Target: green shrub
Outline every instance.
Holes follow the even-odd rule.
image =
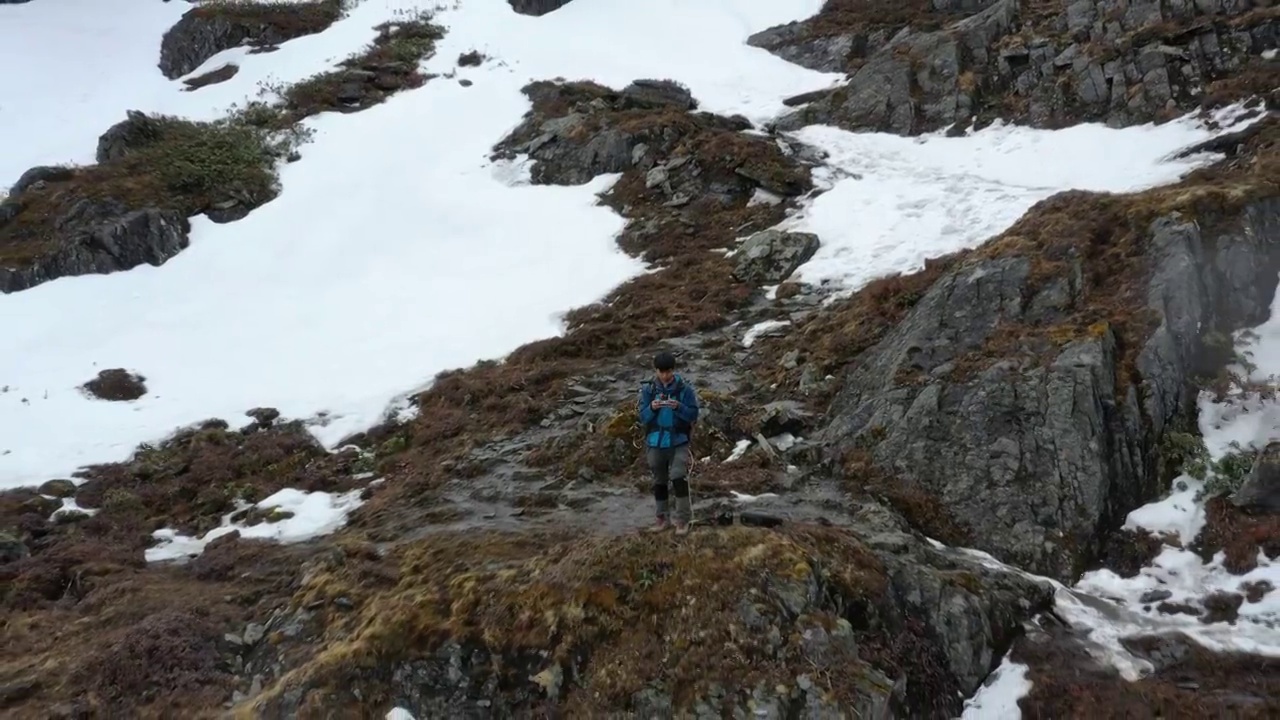
[[[1231,450],[1221,458],[1211,463],[1210,474],[1197,499],[1202,499],[1222,495],[1229,495],[1237,491],[1251,470],[1256,456],[1256,451],[1250,448],[1245,448],[1233,441],[1230,445]]]

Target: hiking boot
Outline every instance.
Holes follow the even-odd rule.
[[[647,529],[650,532],[663,532],[671,526],[666,517],[662,516],[658,516],[655,523]]]
[[[676,521],[674,525],[675,527],[675,533],[678,535],[685,535],[689,533],[690,529],[690,523],[683,521]]]

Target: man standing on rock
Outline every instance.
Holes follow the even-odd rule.
[[[669,486],[674,498],[674,524],[677,534],[687,534],[692,517],[687,475],[691,457],[689,447],[693,426],[699,415],[698,400],[694,389],[675,373],[676,360],[672,353],[663,351],[654,357],[655,379],[643,383],[639,394],[638,407],[641,424],[646,433],[647,459],[652,476],[657,518],[653,531],[662,531],[669,527],[668,500]]]

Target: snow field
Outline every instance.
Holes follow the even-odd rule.
[[[1008,228],[1036,203],[1062,191],[1133,192],[1174,182],[1190,171],[1220,158],[1206,153],[1175,160],[1177,152],[1228,131],[1208,129],[1190,115],[1165,124],[1112,129],[1100,124],[1086,124],[1053,131],[998,124],[953,139],[941,131],[915,138],[879,133],[853,133],[829,126],[809,126],[795,133],[798,139],[828,152],[827,166],[814,174],[825,193],[779,226],[787,230],[816,233],[823,243],[814,257],[795,273],[795,280],[832,286],[839,296],[848,295],[880,276],[922,270],[924,260],[975,247]],[[1238,106],[1216,114],[1226,127],[1239,129],[1259,118],[1244,119]]]

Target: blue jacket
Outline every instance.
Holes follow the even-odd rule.
[[[677,374],[669,385],[663,385],[656,379],[643,383],[639,394],[638,409],[641,423],[645,430],[648,447],[655,448],[677,447],[689,443],[693,426],[699,415],[698,400],[694,389]],[[655,412],[650,406],[651,402],[660,395],[676,400],[681,404],[677,409],[661,408]]]

